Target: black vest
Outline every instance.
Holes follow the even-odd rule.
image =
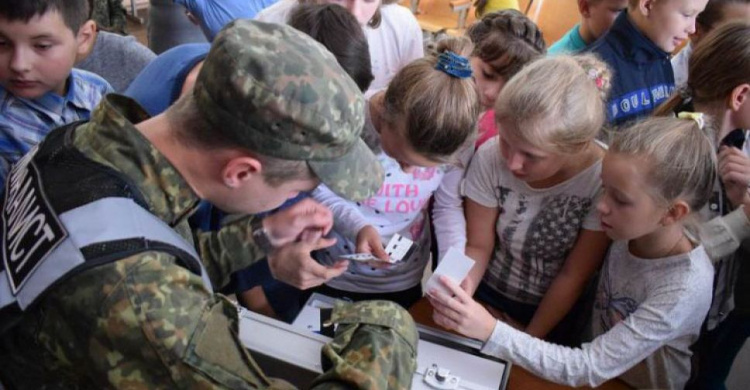
[[[116,261],[146,251],[160,251],[175,256],[182,266],[202,277],[207,288],[211,290],[210,282],[195,249],[167,224],[149,212],[147,203],[134,183],[123,174],[87,158],[73,146],[73,134],[81,121],[54,130],[11,169],[6,183],[1,214],[0,313],[0,334],[17,322],[22,313],[35,305],[56,285],[90,268]]]

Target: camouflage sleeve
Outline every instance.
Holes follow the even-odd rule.
[[[257,246],[252,236],[252,230],[250,226],[253,216],[248,216],[225,225],[219,231],[205,232],[195,232],[195,242],[201,258],[212,282],[217,290],[229,283],[230,275],[234,272],[247,267],[265,257],[266,253]]]
[[[126,34],[127,25],[126,16],[126,12],[122,5],[122,0],[93,0],[91,3],[91,19],[95,21],[99,27],[107,31],[113,32],[121,34]]]
[[[353,388],[378,390],[393,389],[410,389],[416,364],[416,356],[418,335],[413,319],[405,310],[393,302],[385,301],[366,301],[353,304],[349,303],[337,303],[330,322],[338,324],[335,338],[323,348],[323,356],[331,364],[331,368],[315,380],[312,389],[349,389]]]
[[[260,370],[239,339],[239,322],[237,308],[223,296],[214,294],[204,289],[200,278],[184,268],[177,265],[171,256],[151,252],[119,262],[120,282],[110,290],[103,286],[109,295],[104,306],[97,308],[102,313],[97,322],[93,336],[89,335],[89,354],[95,370],[101,373],[104,381],[114,388],[187,389],[221,389],[266,388],[272,383]],[[107,279],[103,274],[97,280]]]

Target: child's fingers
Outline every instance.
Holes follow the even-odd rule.
[[[433,321],[437,324],[445,328],[446,329],[452,330],[456,330],[458,329],[458,325],[456,322],[449,318],[439,313],[435,312],[433,314]]]
[[[451,294],[453,294],[455,299],[462,303],[469,303],[472,299],[462,288],[451,279],[449,277],[442,275],[438,280],[448,289]]]
[[[384,261],[388,261],[389,260],[389,256],[385,251],[382,245],[380,238],[378,237],[376,241],[377,242],[371,242],[371,248],[372,252],[371,253],[375,256]]]

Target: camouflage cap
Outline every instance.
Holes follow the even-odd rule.
[[[268,156],[291,160],[305,160],[316,175],[333,191],[351,200],[361,200],[372,196],[382,183],[383,171],[374,155],[360,138],[364,120],[364,99],[362,93],[326,48],[305,34],[285,25],[271,24],[248,20],[236,20],[225,27],[216,37],[197,79],[193,92],[199,108],[210,125],[234,131],[242,147]]]

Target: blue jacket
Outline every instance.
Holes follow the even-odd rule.
[[[589,50],[597,55],[608,64],[613,73],[612,88],[607,106],[609,122],[616,126],[635,119],[647,116],[660,104],[669,98],[675,87],[673,71],[671,66],[669,53],[665,52],[639,31],[631,22],[628,17],[627,12],[623,12],[616,20],[609,32],[592,44]]]

